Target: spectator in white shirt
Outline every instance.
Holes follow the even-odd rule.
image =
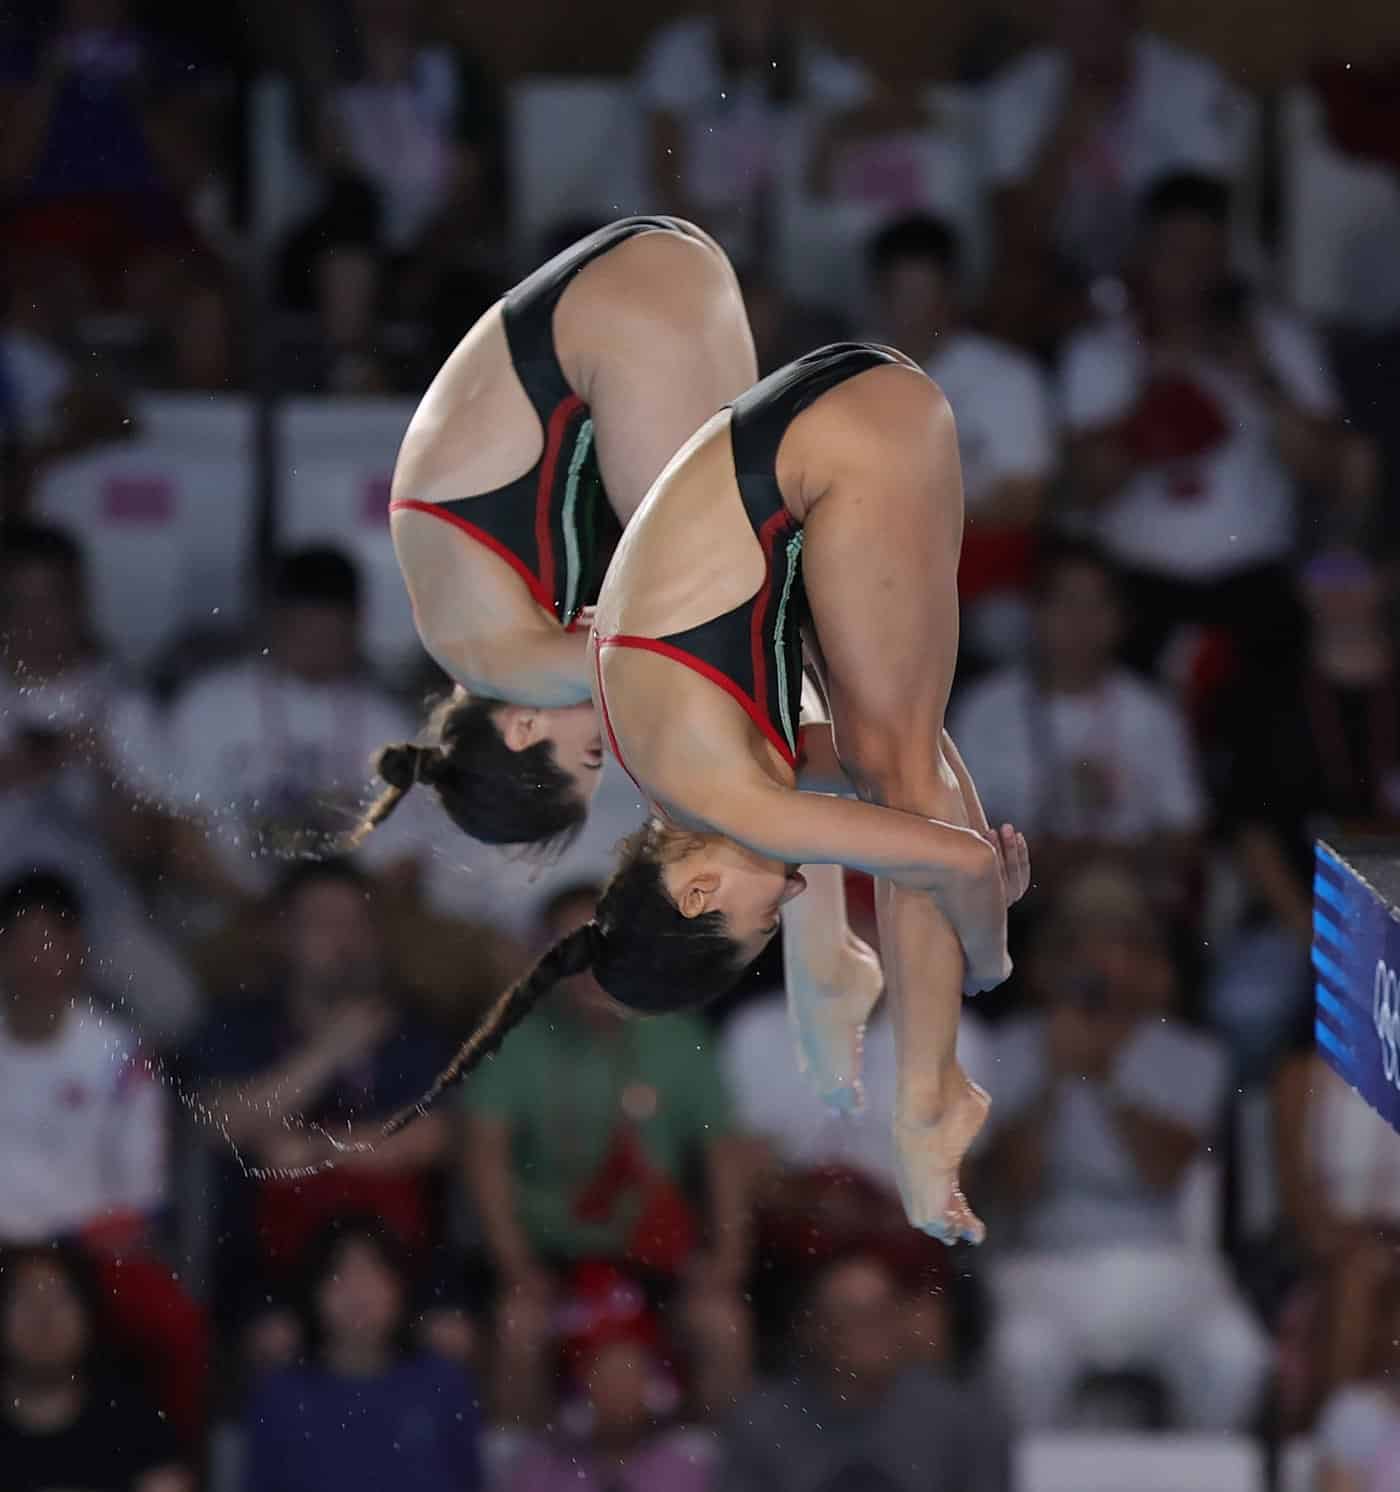
[[[1234,179],[1247,163],[1249,117],[1244,98],[1211,61],[1139,29],[1135,0],[1056,0],[1052,44],[1014,61],[988,86],[986,126],[990,177],[1001,193],[1003,227],[1013,243],[1036,251],[1048,248],[1085,278],[1115,272],[1131,240],[1133,206],[1148,183],[1167,171],[1192,168]]]
[[[1001,658],[1024,642],[1025,616],[1020,594],[1028,581],[1032,536],[1056,462],[1055,433],[1046,378],[1030,358],[1007,344],[971,331],[962,322],[961,246],[955,230],[944,220],[913,214],[888,225],[873,238],[866,253],[880,336],[920,363],[945,392],[956,418],[967,521],[958,579],[968,641],[979,654]]]
[[[863,98],[867,83],[862,68],[825,49],[791,24],[774,0],[721,0],[715,14],[693,16],[665,25],[647,46],[637,80],[640,100],[649,117],[652,195],[659,207],[702,222],[736,260],[760,258],[764,247],[766,199],[782,157],[784,132],[799,105],[839,110]]]
[[[132,1031],[93,1002],[86,987],[88,947],[77,896],[64,879],[38,870],[0,892],[0,1243],[31,1244],[62,1237],[82,1246],[101,1272],[114,1328],[157,1377],[161,1403],[183,1436],[193,1442],[201,1431],[209,1349],[203,1313],[152,1246],[152,1223],[167,1201],[167,1104]]]
[[[153,705],[146,693],[130,686],[100,654],[86,606],[82,555],[77,543],[60,528],[14,520],[0,533],[0,880],[43,862],[61,868],[78,882],[89,905],[96,963],[88,970],[104,995],[121,1002],[146,1037],[164,1042],[181,1034],[198,1015],[199,994],[194,982],[145,915],[131,875],[150,868],[160,826],[144,800],[160,779],[161,755]]]
[[[1369,1371],[1359,1380],[1343,1385],[1328,1402],[1315,1434],[1319,1466],[1315,1492],[1400,1492],[1400,1325],[1400,1292],[1393,1278],[1384,1298],[1370,1322]]]
[[[1043,1012],[1013,1020],[997,1033],[992,1127],[977,1194],[993,1206],[991,1287],[996,1313],[990,1352],[1017,1419],[1028,1430],[1065,1424],[1081,1379],[1096,1372],[1153,1371],[1169,1391],[1177,1424],[1199,1430],[1240,1429],[1249,1423],[1268,1369],[1268,1340],[1242,1303],[1213,1240],[1189,1235],[1182,1185],[1220,1129],[1228,1084],[1227,1060],[1216,1042],[1175,1020],[1176,977],[1153,918],[1122,876],[1110,872],[1075,883],[1047,922],[1030,964]]]
[[[284,555],[277,568],[266,646],[258,657],[207,674],[189,685],[173,706],[169,732],[174,778],[168,792],[179,818],[176,839],[183,867],[218,899],[236,902],[268,888],[283,856],[326,845],[354,825],[361,804],[373,793],[370,761],[383,740],[410,737],[415,733],[406,712],[366,674],[359,656],[359,578],[351,562],[336,549],[308,548]],[[423,822],[409,808],[369,839],[361,856],[370,870],[413,865],[422,846]]]
[[[1110,857],[1130,861],[1165,905],[1180,906],[1199,847],[1206,814],[1194,750],[1179,710],[1167,696],[1116,662],[1124,624],[1123,592],[1114,567],[1102,552],[1086,541],[1062,541],[1041,555],[1036,583],[1032,656],[1028,666],[1005,669],[969,686],[955,704],[950,728],[971,770],[992,821],[1021,823],[1035,848],[1038,878],[1048,885],[1074,865]]]
[[[1384,1119],[1329,1064],[1316,1045],[1312,1009],[1297,1021],[1299,1047],[1278,1065],[1273,1085],[1277,1184],[1285,1228],[1285,1244],[1276,1254],[1301,1268],[1301,1290],[1294,1300],[1308,1324],[1306,1357],[1296,1354],[1307,1375],[1298,1382],[1297,1404],[1305,1412],[1322,1395],[1366,1376],[1375,1323],[1386,1315],[1385,1298],[1397,1282],[1396,1242],[1400,1237],[1400,1144]]]
[[[1082,331],[1067,348],[1062,371],[1063,416],[1069,432],[1073,499],[1087,510],[1103,542],[1132,576],[1138,635],[1129,644],[1135,662],[1152,665],[1175,626],[1185,622],[1227,628],[1245,653],[1276,643],[1293,607],[1286,563],[1298,539],[1297,484],[1302,481],[1328,492],[1343,449],[1339,402],[1325,350],[1300,319],[1255,300],[1229,276],[1229,188],[1219,179],[1180,173],[1157,182],[1144,201],[1134,303],[1130,312]]]
[[[154,712],[150,697],[124,680],[102,655],[88,608],[84,559],[79,543],[61,527],[13,519],[0,532],[0,715],[63,780],[62,791],[70,813],[87,821],[96,833],[119,824],[119,810],[131,807],[130,796],[147,788],[159,773],[149,765]],[[126,793],[119,803],[109,801],[113,790]]]
[[[76,895],[62,879],[38,871],[10,885],[0,897],[0,1171],[0,1241],[28,1243],[63,1235],[139,1234],[166,1197],[164,1097],[146,1068],[133,1032],[88,1000],[84,984],[85,942]]]

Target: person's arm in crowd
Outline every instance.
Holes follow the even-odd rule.
[[[752,1241],[751,1216],[753,1192],[752,1142],[738,1124],[733,1100],[718,1054],[705,1029],[697,1023],[692,1039],[677,1034],[677,1043],[686,1043],[678,1077],[669,1084],[668,1100],[685,1119],[693,1154],[704,1159],[709,1244],[700,1265],[712,1285],[724,1291],[739,1291],[749,1268]]]
[[[1201,1138],[1187,1127],[1135,1105],[1125,1098],[1116,1097],[1110,1101],[1110,1110],[1118,1136],[1122,1140],[1143,1180],[1151,1187],[1165,1191],[1174,1187],[1181,1179],[1187,1167],[1201,1149]]]
[[[1318,1097],[1317,1085],[1338,1082],[1328,1070],[1319,1073],[1320,1061],[1311,1050],[1293,1053],[1280,1064],[1273,1083],[1273,1120],[1276,1167],[1281,1210],[1303,1244],[1316,1257],[1326,1257],[1345,1241],[1346,1227],[1333,1211],[1329,1191],[1313,1162],[1308,1136],[1308,1113]]]
[[[515,1426],[541,1425],[548,1419],[554,1392],[554,1338],[552,1330],[553,1278],[541,1263],[517,1212],[511,1154],[511,1124],[507,1114],[472,1108],[466,1122],[465,1179],[488,1254],[498,1276],[494,1318],[494,1370],[491,1384],[495,1422]]]
[[[266,1145],[289,1133],[283,1121],[310,1108],[342,1067],[374,1047],[388,1028],[389,1012],[383,1005],[361,1002],[346,1006],[318,1037],[307,1041],[282,1062],[245,1080],[213,1083],[202,1093],[202,1099],[235,1145]]]
[[[1037,1095],[1014,1117],[998,1123],[981,1154],[969,1163],[982,1185],[1014,1205],[1026,1205],[1039,1195],[1044,1178],[1046,1155],[1045,1143],[1058,1096],[1058,1081],[1048,1077]]]
[[[1371,494],[1352,490],[1359,481],[1364,489],[1374,469],[1360,451],[1365,439],[1348,428],[1340,392],[1335,382],[1326,348],[1310,326],[1295,317],[1263,311],[1254,317],[1243,338],[1244,359],[1258,389],[1269,403],[1279,455],[1298,480],[1345,502],[1365,501]]]
[[[1067,444],[1067,463],[1070,479],[1068,488],[1070,499],[1075,506],[1094,510],[1104,507],[1123,489],[1136,472],[1140,463],[1132,452],[1120,421],[1077,431],[1071,434]]]
[[[972,525],[985,529],[1031,529],[1040,521],[1051,480],[1059,464],[1057,420],[1046,375],[1028,359],[1018,355],[1008,358],[998,372],[998,407],[985,454],[985,484],[976,495]]]
[[[1310,942],[1312,937],[1312,906],[1308,888],[1298,878],[1290,863],[1285,847],[1276,831],[1265,823],[1245,823],[1236,834],[1236,846],[1239,863],[1247,880],[1276,919],[1303,941]]]
[[[886,84],[872,92],[865,100],[828,118],[819,131],[811,151],[807,181],[809,192],[818,199],[830,198],[835,190],[835,177],[843,151],[877,136],[904,132],[913,133],[928,130],[930,123],[930,110],[919,85]]]
[[[1043,251],[1048,248],[1075,158],[1104,123],[1115,101],[1116,88],[1075,77],[1067,82],[1059,115],[1044,135],[1029,170],[1017,181],[1002,188],[995,199],[998,239],[1012,252]]]
[[[1104,1095],[1110,1119],[1146,1185],[1167,1192],[1180,1182],[1188,1166],[1204,1147],[1206,1136],[1215,1125],[1225,1091],[1226,1065],[1222,1054],[1208,1043],[1184,1038],[1154,1019],[1122,1020],[1103,1067]],[[1150,1000],[1153,1010],[1164,1008],[1163,998]]]
[[[1338,418],[1315,415],[1296,405],[1282,391],[1274,391],[1271,399],[1275,438],[1282,460],[1301,483],[1327,490],[1336,480],[1347,430]]]
[[[538,1281],[542,1269],[530,1240],[517,1214],[511,1163],[511,1129],[509,1121],[499,1114],[470,1112],[466,1124],[465,1180],[469,1194],[473,1200],[491,1262],[509,1286],[523,1285]]]
[[[340,1169],[365,1174],[401,1175],[431,1169],[443,1161],[451,1149],[454,1133],[453,1121],[447,1113],[437,1112],[420,1116],[408,1128],[386,1139],[380,1133],[385,1116],[336,1126],[332,1132],[337,1143],[351,1148],[362,1143],[372,1148],[360,1150],[349,1149],[336,1160]],[[330,1158],[334,1150],[319,1130],[281,1126],[253,1141],[265,1163],[276,1168],[295,1169],[316,1164]]]
[[[748,1138],[739,1134],[725,1134],[711,1140],[705,1147],[705,1174],[711,1241],[707,1259],[717,1285],[739,1291],[749,1267],[752,1247],[752,1207],[754,1184],[751,1147]]]
[[[1201,833],[1193,830],[1164,828],[1155,831],[1130,844],[1129,853],[1139,877],[1154,891],[1165,886],[1178,891],[1188,883],[1199,867],[1204,850],[1204,839]]]
[[[215,158],[213,143],[217,138],[224,99],[220,90],[200,82],[193,64],[184,64],[171,57],[159,73],[142,80],[141,117],[150,156],[168,190],[187,200],[201,189],[213,173]]]
[[[1039,1094],[1018,1116],[1002,1125],[989,1143],[983,1164],[988,1179],[1014,1201],[1027,1202],[1038,1193],[1044,1176],[1045,1140],[1061,1083],[1108,1076],[1123,1035],[1100,1016],[1069,1004],[1053,1008],[1047,1018],[1048,1073]],[[1202,1144],[1199,1136],[1189,1128],[1146,1107],[1109,1084],[1108,1107],[1114,1125],[1146,1184],[1165,1190],[1175,1185]]]
[[[1039,836],[1035,840],[1035,867],[1037,884],[1052,885],[1089,866],[1122,865],[1124,872],[1143,887],[1155,905],[1167,908],[1180,907],[1186,900],[1204,851],[1203,837],[1193,831],[1160,829],[1132,841]]]
[[[211,839],[212,831],[205,819],[182,812],[173,812],[170,818],[169,847],[172,874],[195,890],[220,903],[235,907],[248,903],[253,899],[248,891],[228,869]]]
[[[1279,1198],[1284,1216],[1306,1237],[1315,1210],[1322,1202],[1308,1158],[1307,1119],[1310,1100],[1312,1059],[1309,1053],[1293,1053],[1280,1064],[1273,1083],[1274,1140]]]

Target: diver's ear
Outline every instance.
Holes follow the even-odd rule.
[[[539,711],[529,706],[507,705],[497,712],[497,722],[507,748],[516,752],[523,751],[540,739],[541,721]]]
[[[696,871],[686,876],[679,886],[676,898],[677,907],[686,918],[694,918],[715,909],[714,898],[720,886],[720,875],[713,871]]]

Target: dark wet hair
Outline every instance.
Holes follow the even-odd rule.
[[[747,968],[737,942],[728,935],[722,913],[713,910],[687,919],[664,887],[663,865],[699,842],[699,835],[666,830],[654,819],[619,845],[620,864],[598,902],[595,918],[551,946],[528,972],[490,1007],[483,1020],[422,1097],[384,1123],[381,1139],[396,1134],[435,1105],[439,1098],[498,1049],[507,1036],[559,982],[589,971],[610,997],[642,1014],[658,1014],[696,1008],[728,992]],[[372,1142],[335,1146],[342,1154],[373,1148]]]
[[[961,265],[961,244],[956,230],[944,220],[925,214],[911,214],[893,221],[875,233],[866,249],[867,270],[872,277],[879,278],[897,264],[909,260],[931,263],[951,279],[957,279]]]
[[[1228,225],[1231,206],[1231,192],[1229,184],[1220,178],[1199,172],[1179,171],[1160,176],[1150,183],[1140,199],[1138,216],[1144,226],[1154,227],[1165,221],[1180,216],[1201,217],[1221,227]]]
[[[0,892],[0,930],[7,929],[21,917],[36,911],[51,912],[60,919],[77,924],[82,917],[82,903],[78,893],[70,881],[59,873],[38,869],[30,872],[8,883]]]
[[[342,845],[345,850],[357,848],[371,830],[384,821],[417,782],[432,787],[450,818],[466,834],[489,845],[532,846],[545,854],[560,854],[578,836],[587,816],[587,805],[572,779],[558,766],[552,742],[541,741],[516,752],[507,745],[496,719],[503,702],[469,696],[444,700],[430,715],[427,732],[429,744],[396,744],[384,747],[375,758],[375,771],[389,786]]]

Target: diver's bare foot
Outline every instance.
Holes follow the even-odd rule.
[[[897,1180],[910,1225],[948,1245],[961,1241],[978,1244],[985,1238],[985,1227],[971,1210],[959,1187],[959,1172],[964,1156],[987,1119],[990,1103],[987,1093],[956,1068],[953,1091],[937,1119],[928,1123],[897,1118],[894,1127]]]
[[[883,981],[878,957],[863,943],[853,937],[830,977],[818,981],[795,972],[789,975],[787,1004],[788,1016],[801,1067],[827,1106],[851,1114],[863,1108],[862,1069],[865,1027],[882,993]]]

